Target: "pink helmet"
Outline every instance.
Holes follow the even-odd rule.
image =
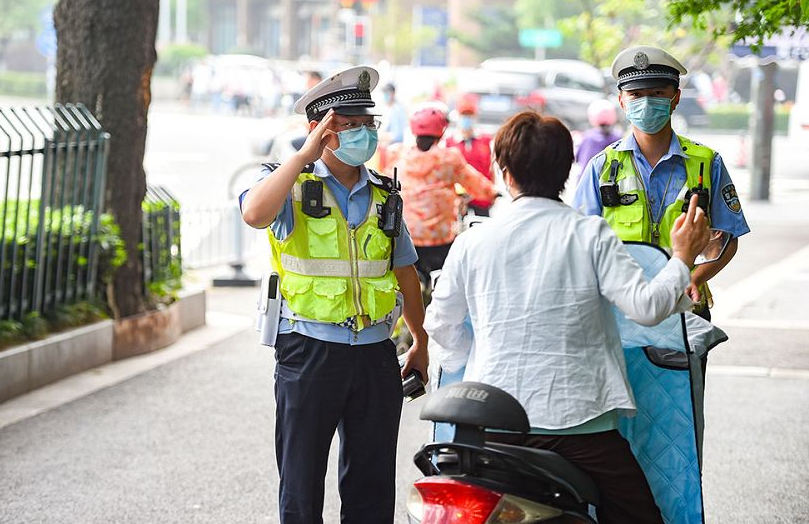
[[[415,110],[410,118],[410,127],[414,136],[421,136],[442,137],[449,123],[447,107],[440,103],[432,102],[420,106]]]
[[[588,107],[587,113],[589,122],[593,127],[607,125],[611,126],[616,124],[617,120],[617,112],[614,104],[608,100],[600,99],[592,102]]]

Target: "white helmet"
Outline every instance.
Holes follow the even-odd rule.
[[[588,107],[587,113],[589,122],[593,127],[604,126],[611,126],[617,124],[617,112],[614,104],[608,100],[604,99],[599,99],[592,102]]]

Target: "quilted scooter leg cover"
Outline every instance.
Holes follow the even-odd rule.
[[[646,476],[666,524],[687,524],[704,523],[704,516],[700,461],[702,426],[702,381],[698,357],[688,350],[683,315],[674,315],[656,327],[642,327],[629,320],[616,310],[616,316],[624,347],[628,374],[637,405],[636,417],[622,417],[619,429],[629,443]],[[648,278],[652,278],[668,261],[663,252],[651,246],[627,244],[627,248],[645,270]],[[646,345],[652,345],[665,351],[643,350]]]

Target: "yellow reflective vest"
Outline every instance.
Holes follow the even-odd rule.
[[[600,185],[609,183],[612,160],[617,161],[619,166],[615,179],[620,195],[636,195],[637,199],[627,205],[621,205],[613,207],[603,207],[603,216],[621,239],[627,241],[642,241],[659,245],[670,251],[671,245],[671,231],[674,221],[682,212],[682,208],[688,188],[697,187],[701,164],[703,164],[703,187],[710,192],[711,184],[711,166],[715,153],[712,149],[694,142],[682,136],[678,136],[683,151],[687,156],[684,160],[686,172],[686,181],[682,187],[668,187],[669,192],[677,192],[675,201],[666,207],[658,223],[654,223],[653,211],[647,197],[645,185],[635,163],[632,151],[615,150],[613,146],[607,147],[604,168],[600,176]]]
[[[389,192],[368,182],[371,192],[370,204],[363,222],[354,228],[350,227],[334,196],[322,178],[312,173],[301,173],[292,189],[293,229],[285,239],[279,241],[268,227],[268,232],[272,250],[272,267],[280,275],[280,290],[290,309],[298,315],[319,321],[338,323],[357,316],[356,331],[368,326],[369,319],[373,324],[388,315],[394,308],[398,283],[392,268],[393,242],[378,226],[377,204],[384,204]],[[302,211],[302,185],[307,179],[323,183],[323,205],[330,208],[330,213],[322,218],[313,218]]]
[[[619,195],[637,195],[637,199],[629,204],[612,207],[603,207],[602,215],[620,238],[625,241],[642,241],[659,245],[671,253],[671,231],[674,221],[681,213],[687,191],[698,184],[701,163],[703,167],[703,186],[711,195],[711,166],[716,153],[711,149],[682,136],[677,135],[682,149],[687,156],[684,160],[686,172],[686,181],[682,187],[669,187],[667,191],[677,191],[677,196],[673,203],[666,207],[658,223],[654,222],[651,206],[647,197],[645,185],[635,163],[633,151],[617,150],[612,146],[605,149],[606,159],[600,178],[600,185],[608,184],[611,176],[610,169],[613,159],[620,164],[614,181],[618,184]],[[713,303],[707,283],[700,286],[701,305],[710,307]],[[710,211],[707,216],[710,227]]]

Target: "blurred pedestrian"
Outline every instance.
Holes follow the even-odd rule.
[[[393,144],[400,143],[404,140],[404,136],[407,126],[407,112],[405,107],[396,97],[396,88],[394,84],[388,83],[383,88],[383,94],[384,104],[382,114],[382,127],[380,131],[380,145],[386,147]]]
[[[584,172],[587,164],[591,158],[602,151],[607,147],[621,138],[621,134],[613,129],[617,122],[617,113],[614,102],[604,99],[592,101],[587,111],[589,124],[593,127],[583,133],[582,139],[575,157],[575,161],[581,169],[577,181]]]
[[[415,145],[396,144],[390,148],[386,172],[392,174],[396,168],[401,187],[404,204],[404,215],[419,257],[416,267],[428,282],[431,271],[441,268],[451,245],[459,231],[458,206],[460,201],[455,187],[457,183],[474,198],[493,200],[497,194],[492,182],[470,165],[457,149],[442,147],[439,143],[449,124],[446,106],[434,101],[418,107],[410,118],[410,129],[416,140]]]
[[[446,143],[447,147],[456,148],[460,151],[468,163],[491,181],[493,181],[491,139],[490,135],[476,132],[476,123],[478,112],[477,98],[473,95],[467,93],[458,100],[455,109],[458,114],[457,134],[447,138]],[[494,200],[490,199],[476,199],[470,201],[469,206],[477,216],[489,216],[489,212]]]

